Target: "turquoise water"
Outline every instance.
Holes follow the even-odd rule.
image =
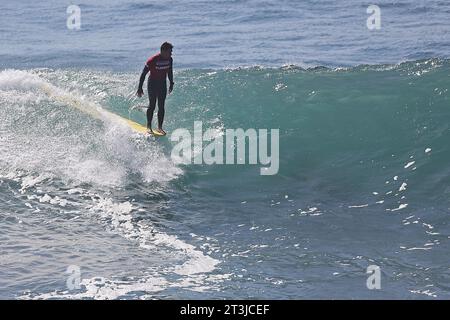
[[[2,12],[11,12],[1,22],[0,80],[0,298],[174,299],[237,298],[299,299],[312,298],[446,298],[450,297],[448,201],[449,122],[449,79],[447,3],[437,1],[385,3],[387,21],[398,21],[367,40],[365,5],[354,2],[261,2],[257,11],[250,13],[256,1],[167,3],[171,6],[115,1],[80,5],[86,9],[85,28],[67,38],[69,31],[55,27],[64,21],[65,5],[50,1],[43,4],[2,2]],[[172,161],[170,134],[181,127],[193,132],[194,121],[203,121],[203,127],[215,129],[218,137],[224,129],[279,129],[279,173],[262,177],[259,165],[183,165]],[[169,35],[176,46],[175,91],[167,100],[165,127],[169,136],[156,140],[143,137],[104,113],[95,118],[80,110],[109,110],[145,125],[145,98],[134,98],[141,65],[153,47]],[[149,23],[170,17],[178,26],[172,34],[165,30],[144,44],[129,35],[149,31]],[[375,264],[381,269],[381,290],[368,290],[366,268]],[[69,265],[80,268],[81,286],[73,290],[67,286]],[[200,54],[198,42],[206,39],[208,55]],[[361,29],[351,28],[362,9]],[[298,22],[304,32],[298,36],[296,13],[304,16]],[[416,17],[429,17],[416,24],[404,25]],[[139,19],[158,11],[150,22]],[[340,24],[334,25],[333,9],[338,13]],[[202,19],[196,18],[200,7],[205,11]],[[118,16],[120,28],[111,19]],[[285,51],[276,50],[282,41]]]

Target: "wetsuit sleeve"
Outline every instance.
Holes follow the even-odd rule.
[[[168,72],[168,76],[171,86],[174,82],[173,81],[173,60],[171,57],[170,64],[170,68]]]
[[[144,69],[142,71],[139,82],[139,86],[138,88],[142,90],[144,81],[146,76],[149,71],[149,69],[147,65],[145,65]]]

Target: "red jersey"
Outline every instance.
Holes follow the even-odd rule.
[[[149,69],[150,70],[150,74],[149,79],[156,80],[165,80],[167,75],[169,71],[172,67],[173,60],[172,58],[166,59],[163,58],[160,53],[159,53],[147,59],[146,65]]]

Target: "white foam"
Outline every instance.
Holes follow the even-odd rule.
[[[134,222],[133,213],[139,209],[129,201],[119,202],[79,188],[74,188],[76,193],[92,199],[85,205],[90,215],[94,214],[98,216],[100,221],[106,224],[111,231],[125,238],[135,242],[142,248],[162,252],[165,247],[173,255],[177,256],[180,263],[167,267],[150,277],[146,276],[141,278],[137,281],[119,281],[112,279],[105,279],[101,277],[97,277],[81,280],[82,293],[71,293],[67,291],[58,291],[36,295],[27,294],[19,298],[26,299],[48,299],[53,298],[76,299],[88,298],[101,299],[116,299],[134,292],[157,292],[172,287],[180,287],[195,291],[213,290],[215,285],[229,277],[229,275],[212,274],[220,261],[205,254],[194,246],[181,240],[177,236],[167,234],[157,230],[151,225],[144,221]],[[63,199],[44,192],[45,195],[30,197],[43,203],[60,205]],[[163,275],[173,273],[183,277],[175,281],[169,282]]]
[[[101,277],[95,277],[93,278],[84,279],[80,282],[80,286],[84,291],[77,293],[71,293],[68,291],[58,291],[36,295],[27,294],[20,297],[22,299],[29,299],[42,300],[55,298],[64,299],[85,299],[110,300],[119,298],[133,292],[156,292],[164,290],[167,287],[168,283],[166,279],[162,277],[152,277],[143,279],[137,282],[117,281],[112,280]]]
[[[80,188],[73,188],[69,190],[67,190],[67,193],[71,195],[74,194],[79,194],[83,192],[84,191]]]
[[[68,126],[66,132],[63,136],[55,134],[51,136],[44,132],[40,135],[5,130],[12,130],[16,128],[13,123],[4,129],[0,126],[2,137],[0,141],[0,151],[5,150],[5,157],[0,160],[8,170],[23,170],[40,174],[46,173],[61,178],[100,185],[111,186],[120,186],[126,183],[128,173],[139,173],[145,182],[168,182],[176,178],[184,172],[173,163],[169,157],[165,156],[159,145],[145,140],[146,148],[141,148],[130,128],[119,118],[103,110],[98,103],[74,89],[70,91],[52,84],[35,73],[17,70],[5,70],[0,73],[0,100],[7,102],[9,114],[13,114],[22,107],[31,108],[19,98],[25,94],[34,99],[43,96],[57,104],[61,111],[57,109],[45,109],[33,118],[37,126],[41,121],[48,122],[53,120],[48,116],[48,112],[66,112],[65,107],[79,109],[103,122],[103,129],[92,124],[88,127],[81,125],[87,132],[81,132],[85,139],[81,142],[78,136],[79,132],[74,131],[70,136],[72,124],[57,122],[58,126]],[[24,181],[24,189],[40,181],[33,181]],[[85,79],[81,79],[74,83],[81,87]],[[55,76],[55,71],[46,76]],[[39,105],[32,108],[39,109]]]
[[[409,205],[407,204],[400,204],[399,207],[398,207],[394,209],[386,209],[392,211],[396,211],[401,210],[407,207]]]
[[[405,191],[407,186],[407,183],[403,182],[399,189],[400,193],[402,191]]]
[[[361,205],[356,205],[348,206],[348,208],[362,208],[370,206],[367,204],[363,204]]]
[[[139,223],[133,223],[131,212],[137,209],[129,202],[115,203],[110,199],[102,198],[98,200],[94,200],[95,204],[91,209],[92,212],[97,212],[103,219],[107,218],[111,220],[111,227],[117,232],[126,238],[137,241],[142,248],[151,249],[155,249],[164,247],[168,247],[172,250],[178,252],[185,261],[182,265],[175,266],[172,271],[180,275],[189,275],[212,272],[220,261],[206,255],[199,251],[195,247],[180,240],[175,236],[160,232],[152,228],[145,224]]]
[[[404,167],[406,169],[410,167],[415,164],[415,161],[410,161],[412,162],[408,162]]]
[[[39,89],[46,82],[35,74],[29,72],[18,70],[8,69],[0,72],[0,89],[8,91],[13,90],[17,90],[26,91],[30,90]]]
[[[204,254],[193,246],[180,240],[175,236],[162,233],[155,233],[152,238],[148,239],[148,238],[141,239],[141,247],[148,248],[167,246],[185,254],[189,259],[181,265],[174,268],[172,271],[180,275],[189,275],[212,272],[220,261]]]
[[[38,184],[49,178],[50,178],[50,176],[46,174],[42,174],[40,175],[34,176],[32,175],[23,177],[22,180],[21,187],[20,191],[23,193],[26,189],[33,187]]]

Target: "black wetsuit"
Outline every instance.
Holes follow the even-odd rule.
[[[156,106],[156,102],[158,102],[158,128],[162,128],[165,112],[165,101],[167,93],[167,89],[166,80],[155,80],[149,78],[148,81],[149,108],[147,110],[147,127],[150,128],[152,121],[154,111]]]
[[[150,129],[154,111],[156,106],[156,102],[158,102],[158,128],[162,128],[165,112],[165,101],[167,93],[167,88],[166,79],[168,75],[170,86],[173,87],[173,83],[172,58],[168,59],[164,59],[159,53],[153,57],[149,58],[141,74],[139,85],[139,89],[141,89],[145,80],[146,75],[150,70],[150,75],[148,81],[149,108],[147,110],[147,127]]]

